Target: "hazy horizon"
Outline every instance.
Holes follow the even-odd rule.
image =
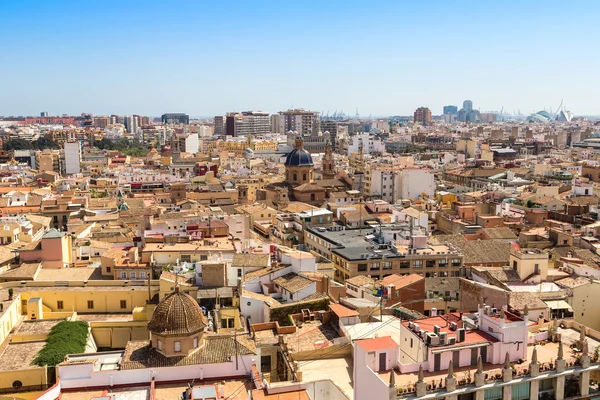
[[[594,27],[600,10],[600,3],[551,1],[454,3],[441,1],[309,2],[294,4],[275,2],[204,2],[90,1],[7,1],[0,3],[0,43],[4,60],[0,66],[0,115],[37,115],[44,110],[53,115],[80,113],[158,116],[167,112],[181,112],[197,116],[221,115],[229,111],[262,110],[273,113],[290,108],[303,108],[330,114],[342,110],[353,118],[358,107],[360,116],[410,115],[420,106],[429,107],[434,115],[441,115],[443,105],[462,106],[463,100],[470,99],[477,110],[528,113],[551,108],[554,113],[563,98],[566,109],[577,115],[600,115],[600,110],[591,96],[600,89],[595,69],[600,56],[588,46],[600,39],[600,31]]]

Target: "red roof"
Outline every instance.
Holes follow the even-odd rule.
[[[450,329],[451,322],[456,322],[458,328],[464,327],[459,313],[451,313],[447,315],[431,317],[413,320],[412,322],[419,325],[419,329],[429,332],[434,332],[434,326],[436,325],[440,327],[440,332],[447,332],[447,338],[454,337],[458,338],[457,332]],[[466,344],[473,344],[489,342],[498,342],[498,339],[484,331],[476,329],[465,329],[465,342],[458,342],[454,345],[448,347],[462,346]],[[403,326],[408,327],[408,321],[403,321]]]
[[[368,351],[380,350],[382,349],[397,348],[398,344],[389,336],[382,337],[370,339],[366,339],[355,341],[363,350]]]
[[[421,280],[425,279],[424,277],[417,274],[413,274],[402,276],[397,274],[393,274],[384,278],[383,277],[383,281],[386,285],[393,284],[396,289],[405,287],[410,285]]]
[[[330,308],[337,316],[339,318],[358,316],[359,315],[358,311],[349,308],[340,304],[330,304]]]

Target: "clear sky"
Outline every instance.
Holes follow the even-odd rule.
[[[186,112],[193,116],[205,116],[252,109],[274,112],[293,107],[333,113],[336,109],[354,115],[357,107],[361,116],[407,115],[420,106],[428,106],[438,115],[445,104],[461,105],[464,99],[471,99],[480,110],[520,110],[524,114],[550,107],[555,110],[562,100],[575,115],[600,114],[597,96],[600,91],[599,67],[600,55],[600,1],[445,1],[372,1],[309,0],[305,1],[174,1],[82,0],[73,1],[0,0],[0,115],[35,115],[44,110],[53,114],[91,112],[95,114],[136,114],[157,116],[165,112]]]

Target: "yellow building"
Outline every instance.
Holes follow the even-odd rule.
[[[241,157],[245,155],[245,151],[248,147],[254,151],[274,151],[278,149],[278,144],[276,141],[266,140],[256,140],[249,136],[248,136],[246,141],[217,141],[209,143],[209,151],[211,152],[215,151],[220,153],[224,151],[227,152],[233,152],[237,156]]]
[[[518,273],[521,280],[525,282],[538,282],[547,280],[548,266],[548,254],[538,249],[521,249],[511,248],[509,264]]]
[[[102,282],[103,286],[87,285],[82,282],[80,286],[47,286],[49,282],[29,282],[24,286],[19,283],[11,282],[3,284],[15,286],[15,292],[19,292],[22,302],[22,313],[27,314],[27,301],[33,298],[41,298],[44,312],[110,313],[131,313],[136,307],[144,307],[149,299],[158,293],[158,286],[152,285],[149,291],[147,286],[131,286],[119,281],[115,282]]]

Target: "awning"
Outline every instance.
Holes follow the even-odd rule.
[[[491,343],[487,342],[480,342],[482,343],[477,343],[461,345],[452,345],[448,346],[448,345],[442,347],[436,348],[432,348],[432,354],[437,354],[452,351],[458,350],[475,348],[484,347],[488,346]]]
[[[554,310],[559,309],[567,309],[571,311],[572,311],[572,308],[566,301],[562,300],[557,300],[553,301],[545,301],[546,304],[550,309]]]

